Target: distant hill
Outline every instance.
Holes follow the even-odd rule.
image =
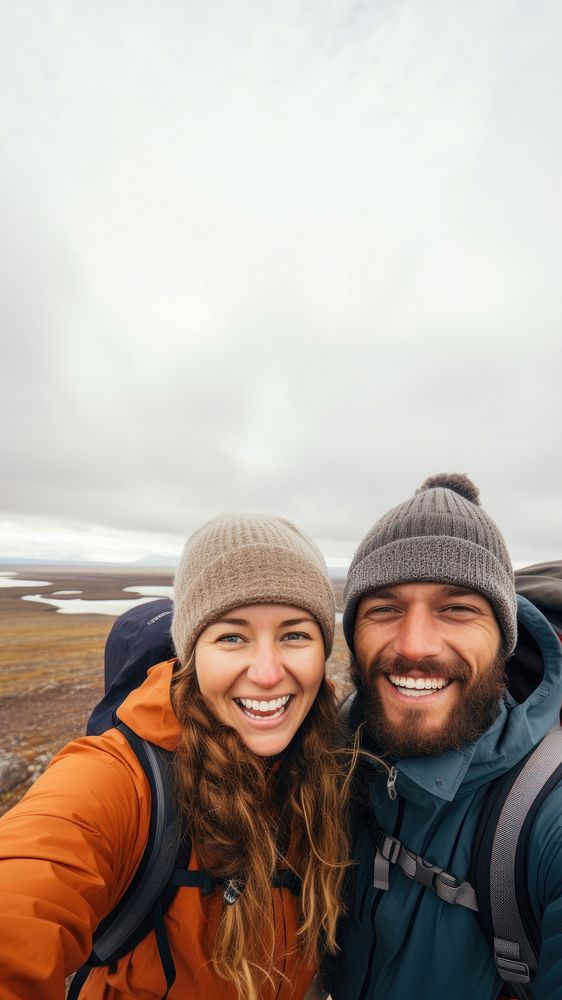
[[[48,567],[59,568],[64,567],[75,568],[98,568],[102,569],[121,568],[144,570],[145,569],[175,569],[179,561],[179,553],[176,558],[167,556],[148,556],[138,560],[118,562],[101,562],[84,559],[58,559],[13,557],[15,558],[0,557],[0,570],[17,567]],[[347,573],[347,568],[328,566],[329,577],[334,581],[344,581]]]
[[[119,569],[123,568],[140,570],[149,569],[174,569],[177,565],[179,558],[161,557],[146,557],[140,560],[117,562],[113,561],[109,562],[96,561],[84,559],[66,559],[30,558],[16,557],[12,558],[0,557],[0,570],[17,567],[26,567],[81,568]]]

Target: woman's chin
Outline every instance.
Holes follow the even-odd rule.
[[[243,741],[248,749],[257,756],[264,757],[275,757],[283,753],[290,743],[294,734],[282,736],[266,735],[258,735],[254,734],[250,737],[242,736]]]

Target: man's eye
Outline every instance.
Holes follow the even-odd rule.
[[[396,611],[395,607],[389,606],[379,606],[375,607],[371,607],[367,613],[369,615],[377,615],[383,613],[388,613]]]
[[[478,611],[473,607],[460,604],[456,604],[447,606],[443,609],[445,612],[462,613],[470,613],[474,614]]]

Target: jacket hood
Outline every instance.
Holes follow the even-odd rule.
[[[522,639],[535,650],[534,668],[535,678],[527,677],[525,683],[533,688],[525,699],[518,703],[508,691],[500,703],[497,718],[484,734],[461,749],[448,751],[444,754],[399,760],[396,764],[398,775],[395,789],[407,799],[418,799],[430,794],[446,801],[452,801],[462,784],[464,791],[469,792],[503,774],[529,753],[540,740],[559,720],[562,697],[562,645],[557,634],[543,614],[525,598],[518,595],[518,622]],[[518,646],[507,664],[508,681],[519,672]]]
[[[170,686],[175,659],[171,659],[158,664],[149,670],[146,680],[127,697],[117,710],[117,716],[139,736],[168,750],[173,751],[178,747],[180,729],[179,724],[172,707],[170,697]]]

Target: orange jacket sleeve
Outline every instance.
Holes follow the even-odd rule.
[[[148,785],[138,761],[132,756],[122,735],[114,730],[104,736],[75,741],[61,751],[23,799],[0,820],[0,1000],[64,1000],[66,976],[77,969],[89,956],[94,928],[123,894],[141,857],[147,834],[150,804]]]

